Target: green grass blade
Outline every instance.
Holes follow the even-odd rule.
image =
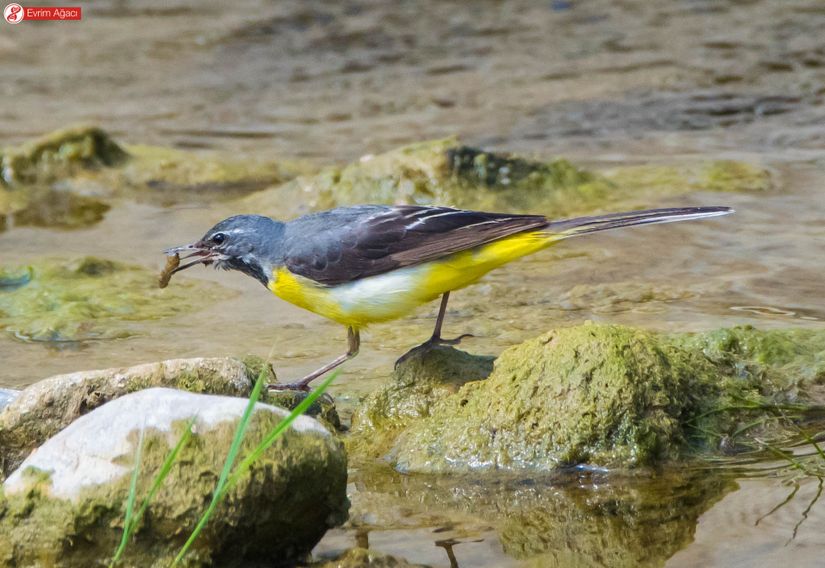
[[[172,566],[178,565],[207,523],[217,506],[223,498],[226,490],[226,482],[240,450],[241,444],[256,404],[260,397],[267,375],[263,370],[257,379],[246,407],[237,427],[226,459],[218,481],[215,487],[211,501],[199,520],[194,529],[173,561]]]
[[[326,390],[339,374],[339,370],[332,373],[314,390],[292,410],[290,414],[282,419],[238,466],[223,484],[219,483],[213,494],[213,499],[173,562],[172,567],[176,566],[184,557],[208,521],[217,505],[223,498],[226,492],[238,482],[240,478],[251,466],[283,433],[297,418],[305,413],[308,409]],[[255,387],[258,391],[257,396],[261,395],[259,387],[262,383],[263,372],[259,377]]]
[[[248,471],[252,464],[264,454],[269,448],[298,417],[305,413],[312,404],[322,395],[335,379],[340,371],[333,371],[325,380],[291,411],[291,413],[278,423],[259,444],[238,466],[232,474],[228,483],[228,487],[234,486],[243,474]]]
[[[123,532],[121,540],[109,565],[110,568],[118,562],[123,554],[128,543],[131,532],[130,528],[133,521],[133,516],[134,506],[136,499],[137,485],[141,464],[145,429],[141,428],[135,455],[134,465],[130,482],[129,493],[127,498]]]

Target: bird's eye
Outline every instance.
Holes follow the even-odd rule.
[[[213,243],[220,245],[221,244],[226,241],[227,236],[223,233],[216,233],[211,239]]]

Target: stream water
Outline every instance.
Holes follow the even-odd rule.
[[[825,157],[825,4],[816,0],[645,0],[420,2],[347,1],[127,2],[103,0],[84,6],[84,21],[5,26],[0,37],[0,87],[5,103],[0,115],[0,144],[12,144],[75,122],[98,123],[117,139],[256,157],[303,158],[319,164],[343,162],[408,143],[457,133],[469,144],[545,158],[561,155],[596,171],[627,164],[690,163],[725,157],[769,167],[775,188],[765,193],[700,193],[639,204],[645,207],[710,204],[735,206],[737,215],[720,220],[641,229],[576,240],[497,271],[475,287],[453,295],[444,335],[472,333],[462,349],[489,355],[553,327],[588,320],[623,323],[661,331],[701,330],[746,323],[761,327],[822,326]],[[350,490],[358,526],[330,532],[315,551],[322,557],[360,542],[421,564],[462,567],[632,565],[818,566],[825,541],[825,509],[812,502],[818,491],[816,480],[805,480],[787,504],[765,518],[795,488],[787,475],[763,463],[752,468],[708,468],[636,480],[580,470],[558,478],[480,487],[469,481],[403,476],[385,471],[352,471]],[[128,339],[55,346],[0,335],[0,387],[21,387],[56,373],[128,365],[174,357],[270,354],[283,380],[299,377],[343,351],[346,333],[337,325],[276,300],[257,283],[238,274],[197,269],[182,276],[220,285],[222,300],[188,315],[134,324],[136,335]],[[163,248],[192,241],[219,219],[238,212],[231,203],[192,202],[168,207],[120,198],[100,223],[78,231],[20,227],[0,233],[0,261],[23,264],[39,256],[96,255],[161,269]],[[435,304],[402,321],[372,326],[363,335],[362,352],[346,369],[332,390],[345,412],[390,375],[394,359],[430,334]],[[642,284],[652,291],[645,295],[621,293]]]

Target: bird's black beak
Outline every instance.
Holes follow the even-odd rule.
[[[196,257],[196,259],[184,264],[182,264],[169,273],[170,275],[178,272],[195,265],[200,264],[207,266],[211,264],[218,255],[218,254],[201,241],[195,243],[167,249],[163,252],[168,256],[178,255],[181,260]]]

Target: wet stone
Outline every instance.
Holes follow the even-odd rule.
[[[121,397],[83,416],[42,445],[5,481],[0,499],[0,562],[4,565],[57,565],[69,567],[93,566],[110,557],[121,537],[123,514],[139,439],[144,430],[137,495],[146,495],[169,451],[176,445],[189,421],[194,418],[193,436],[183,448],[125,552],[124,564],[134,566],[167,566],[183,544],[200,515],[218,477],[247,401],[241,398],[199,395],[176,390],[153,388]],[[226,565],[240,561],[248,565],[268,561],[293,562],[305,558],[327,530],[345,521],[349,504],[346,495],[347,464],[343,448],[333,435],[311,418],[299,417],[286,432],[251,468],[228,493],[204,529],[186,562],[191,566]],[[288,413],[281,409],[258,403],[239,453],[246,456]]]

